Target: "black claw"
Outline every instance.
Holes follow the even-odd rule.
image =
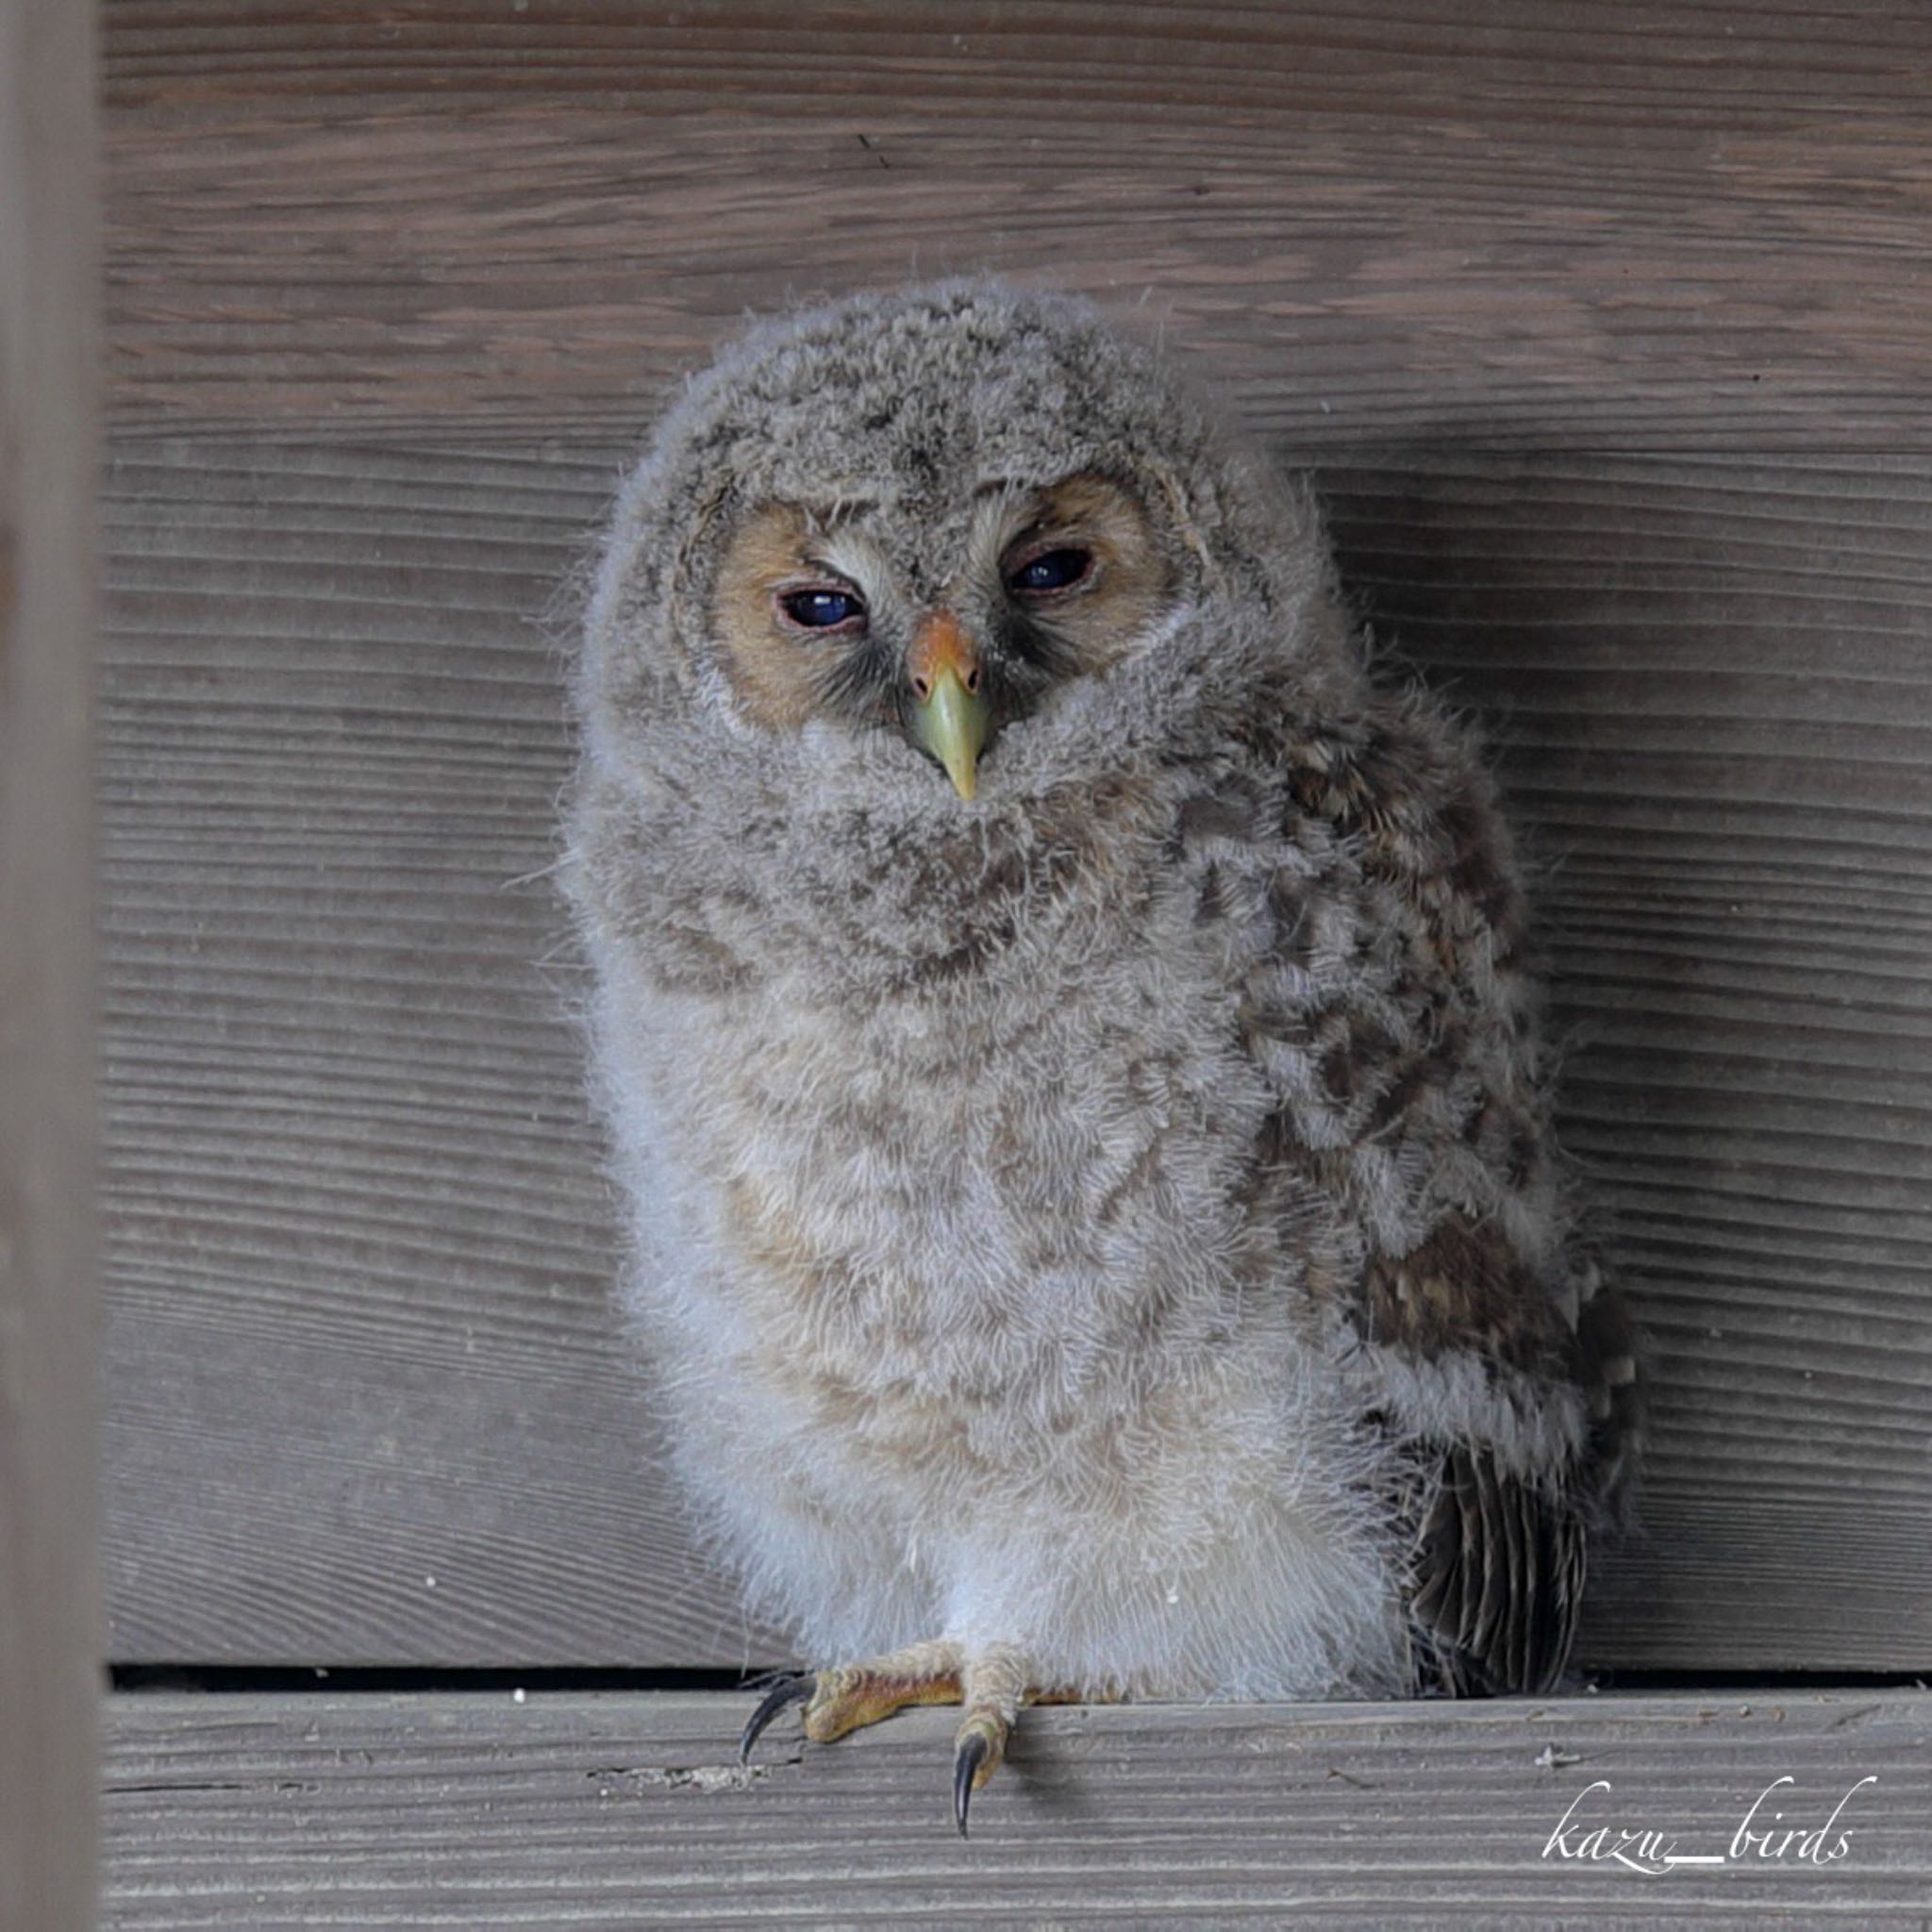
[[[747,1721],[741,1737],[739,1751],[741,1764],[747,1763],[756,1741],[763,1731],[781,1711],[791,1705],[804,1700],[811,1695],[816,1681],[811,1674],[800,1674],[781,1680],[767,1691]]]
[[[974,1733],[960,1742],[956,1753],[953,1798],[956,1823],[961,1838],[968,1837],[968,1815],[977,1772],[987,1757],[989,1746],[985,1737]]]

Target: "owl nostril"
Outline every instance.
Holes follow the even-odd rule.
[[[981,682],[981,672],[977,665],[974,664],[967,669],[964,678],[964,688],[969,694],[977,694]]]
[[[931,693],[930,678],[922,673],[915,673],[911,679],[912,688],[917,698],[922,702],[929,701]]]

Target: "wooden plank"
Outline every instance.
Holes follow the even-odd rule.
[[[631,97],[655,89],[696,109],[757,100],[768,112],[810,112],[823,99],[877,94],[885,87],[1004,108],[1032,105],[1083,116],[1142,114],[1174,101],[1231,113],[1283,110],[1285,88],[1303,88],[1308,109],[1388,118],[1397,91],[1407,118],[1436,117],[1474,104],[1507,125],[1536,130],[1561,113],[1586,140],[1621,141],[1628,119],[1666,123],[1733,106],[1765,124],[1857,97],[1904,108],[1932,63],[1907,8],[1867,6],[1854,19],[1804,0],[1764,0],[1748,17],[1676,0],[1494,6],[1476,36],[1465,0],[1409,0],[1396,16],[1372,0],[1330,0],[1286,24],[1255,18],[1268,9],[1174,0],[1047,0],[1024,8],[960,0],[940,12],[897,1],[694,0],[626,7],[551,0],[509,15],[466,0],[411,0],[375,19],[353,0],[201,0],[191,14],[167,0],[114,0],[105,60],[106,97],[116,107],[185,106],[242,97],[381,93],[456,99]]]
[[[125,1],[108,13],[110,411],[120,427],[539,443],[551,431],[608,437],[747,308],[908,275],[987,268],[1098,293],[1216,361],[1257,423],[1313,457],[1410,448],[1924,448],[1932,435],[1932,356],[1920,274],[1932,226],[1932,42],[1913,0],[1826,11],[1794,3],[1739,11],[1662,0],[1468,2],[1332,0],[1321,8],[1068,0],[919,8],[894,0],[707,0],[675,7],[425,0],[404,8],[213,0],[192,8]]]
[[[112,1616],[118,1657],[219,1661],[731,1665],[780,1655],[692,1556],[651,1469],[645,1413],[608,1301],[615,1245],[568,1013],[579,981],[549,882],[554,799],[569,760],[554,641],[538,620],[587,542],[619,467],[611,449],[548,457],[181,441],[124,443],[108,491],[111,598],[104,741]],[[1402,654],[1491,726],[1514,812],[1537,853],[1567,1063],[1564,1120],[1656,1349],[1656,1439],[1641,1541],[1601,1568],[1581,1652],[1593,1668],[1923,1669],[1932,1646],[1932,461],[1469,458],[1356,465],[1327,475],[1346,576]]]
[[[558,664],[534,617],[556,592],[615,473],[608,462],[537,466],[322,451],[293,457],[175,448],[120,456],[108,487],[110,673],[104,708],[107,1178],[112,1617],[116,1656],[198,1659],[513,1662],[737,1659],[750,1642],[727,1591],[698,1577],[651,1464],[645,1411],[608,1303],[615,1240],[581,1088],[562,909],[548,878],[565,747]]]
[[[923,1709],[821,1749],[774,1733],[748,1773],[730,1749],[746,1700],[724,1695],[598,1696],[123,1696],[110,1710],[105,1924],[112,1932],[311,1926],[639,1926],[676,1924],[1212,1924],[1294,1921],[1399,1926],[1795,1924],[1922,1928],[1932,1886],[1932,1697],[1921,1691],[1607,1698],[1533,1704],[1044,1709],[1025,1714],[1008,1766],[974,1805],[974,1839],[960,1842],[948,1817],[949,1714]],[[1605,1826],[1660,1834],[1657,1850],[1719,1860],[1651,1875],[1588,1854]],[[1835,1825],[1803,1857],[1804,1841],[1850,1793]],[[1789,1849],[1767,1858],[1740,1825]]]
[[[96,625],[94,514],[98,328],[93,8],[57,0],[0,0],[0,1919],[11,1932],[58,1932],[89,1922],[93,1895],[95,1732],[100,1633],[96,1571],[95,1332],[92,691]]]

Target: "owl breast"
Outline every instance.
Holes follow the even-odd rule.
[[[1231,1000],[1207,973],[1174,893],[1147,894],[1131,924],[1078,895],[1024,908],[996,948],[943,928],[927,958],[944,961],[924,989],[872,1000],[824,994],[821,966],[711,1030],[698,1056],[702,1156],[719,1181],[713,1236],[768,1355],[811,1360],[829,1385],[871,1391],[883,1427],[897,1405],[917,1415],[933,1403],[984,1404],[1009,1391],[1041,1416],[1092,1416],[1119,1356],[1150,1348],[1186,1357],[1231,1340],[1258,1259],[1238,1199],[1267,1102],[1252,1064],[1237,1052]]]
[[[641,1219],[636,1308],[661,1360],[681,1471],[707,1524],[760,1600],[830,1655],[1018,1615],[1016,1591],[1075,1681],[1118,1665],[1120,1605],[1147,1621],[1140,1684],[1174,1690],[1309,1694],[1398,1680],[1391,1572],[1366,1494],[1368,1451],[1330,1362],[1340,1327],[1315,1283],[1346,1230],[1283,1207],[1278,1079],[1252,1051],[1255,991],[1292,999],[1272,964],[1287,879],[1328,891],[1289,841],[1243,836],[1181,774],[1122,819],[1090,810],[1079,835],[1043,841],[1038,813],[953,851],[815,878],[823,840],[793,850],[780,904],[717,866],[662,878],[650,945],[614,948],[599,963],[617,1120]]]

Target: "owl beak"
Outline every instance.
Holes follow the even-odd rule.
[[[948,611],[937,610],[921,623],[908,658],[908,677],[917,705],[911,719],[914,740],[942,764],[962,799],[972,801],[976,791],[976,767],[989,737],[991,708],[984,692],[981,665],[957,619]]]

